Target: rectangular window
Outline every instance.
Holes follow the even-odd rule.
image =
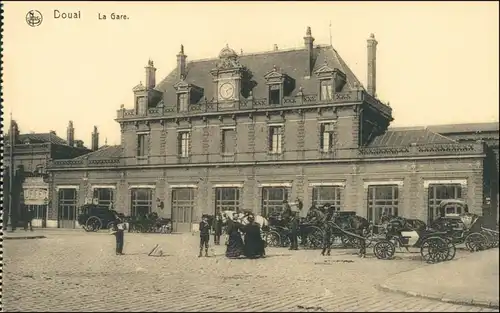
[[[226,187],[224,188],[215,188],[216,197],[215,206],[216,211],[222,212],[225,211],[234,211],[239,212],[240,208],[240,188],[233,188]]]
[[[188,110],[188,103],[189,105],[188,97],[188,93],[181,93],[177,94],[177,106],[178,112],[187,112]]]
[[[341,192],[342,188],[338,186],[319,186],[317,187],[313,187],[312,194],[312,201],[317,207],[322,206],[326,204],[332,205],[335,209],[335,211],[341,211]]]
[[[146,98],[142,96],[141,97],[137,97],[137,113],[140,115],[146,115],[147,113],[147,107]]]
[[[333,91],[332,82],[329,80],[324,80],[320,82],[321,88],[321,100],[329,100],[333,99]]]
[[[152,211],[153,201],[153,190],[150,188],[135,188],[131,190],[131,215],[135,217],[140,216],[144,216]]]
[[[381,217],[384,213],[389,215],[398,216],[398,204],[399,190],[397,185],[374,185],[368,187],[368,220],[373,222],[375,224],[379,224]]]
[[[47,205],[26,205],[26,210],[31,210],[33,213],[33,219],[43,220],[46,219],[47,207]]]
[[[442,200],[453,199],[462,199],[462,188],[460,184],[430,184],[428,188],[428,224],[435,220],[439,216],[445,214],[459,214],[463,213],[460,206],[456,206],[448,205],[445,212],[439,212],[439,206]]]
[[[276,105],[280,104],[280,86],[278,85],[271,85],[269,88],[269,104],[273,104]]]
[[[178,153],[180,157],[185,158],[189,157],[190,151],[190,132],[186,131],[187,132],[179,132],[178,135]]]
[[[262,187],[262,215],[266,217],[273,212],[282,212],[284,209],[284,205],[283,201],[288,199],[288,189],[283,187]]]
[[[98,203],[99,206],[103,206],[107,207],[111,209],[114,209],[113,200],[114,202],[114,189],[112,188],[97,188],[93,189],[93,199],[97,199]]]
[[[148,154],[148,134],[138,134],[137,137],[137,156],[147,156]]]
[[[222,132],[222,150],[221,148],[222,153],[227,154],[233,154],[235,153],[236,141],[236,133],[235,129],[223,129]]]
[[[274,154],[281,154],[282,152],[282,127],[280,126],[270,126],[269,129],[269,152],[273,153]]]
[[[320,128],[321,135],[320,142],[320,148],[322,152],[332,152],[333,150],[334,138],[334,123],[321,123]]]

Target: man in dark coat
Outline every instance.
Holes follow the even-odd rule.
[[[202,257],[203,246],[205,249],[205,257],[208,257],[209,240],[210,234],[210,228],[211,228],[208,222],[208,218],[206,215],[202,215],[202,220],[199,225],[200,237],[200,244],[199,257]]]
[[[32,206],[28,206],[27,210],[26,208],[25,219],[25,223],[24,230],[27,231],[29,225],[30,232],[31,231],[33,231],[32,222],[32,221],[34,217],[34,210]]]
[[[220,245],[220,238],[222,234],[222,226],[223,222],[221,213],[218,211],[215,216],[213,220],[214,240],[214,244],[216,245]]]
[[[291,244],[289,250],[298,250],[298,242],[299,224],[299,220],[297,216],[296,212],[293,211],[291,215],[290,224],[289,222],[290,232],[290,238]]]

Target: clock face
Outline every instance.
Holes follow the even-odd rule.
[[[234,86],[230,83],[225,83],[221,85],[219,89],[219,93],[222,99],[229,99],[233,97],[234,93]]]

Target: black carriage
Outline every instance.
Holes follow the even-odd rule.
[[[171,219],[159,217],[156,212],[152,212],[145,215],[136,216],[127,218],[129,225],[129,232],[152,233],[159,233],[168,234],[172,232],[172,223]]]
[[[120,220],[121,215],[114,210],[110,210],[108,206],[101,206],[93,204],[86,204],[80,208],[80,213],[77,220],[84,230],[90,232],[95,232],[101,229],[109,229],[112,225]]]
[[[395,253],[396,247],[415,248],[419,248],[423,260],[429,263],[434,263],[451,260],[455,257],[456,251],[455,245],[449,236],[447,232],[419,228],[415,229],[404,218],[398,217],[387,222],[383,227],[379,227],[379,232],[375,234],[371,232],[365,236],[361,236],[338,227],[342,232],[352,240],[360,242],[365,249],[373,245],[373,253],[379,259],[389,260],[393,258]]]
[[[269,215],[268,220],[269,225],[262,228],[263,233],[263,237],[269,247],[285,247],[290,245],[290,239],[289,237],[290,231],[288,227],[287,222],[282,216],[281,212],[275,212]]]
[[[499,240],[498,239],[499,231],[488,229],[483,226],[483,217],[468,212],[467,204],[464,201],[456,199],[452,199],[448,200],[443,200],[439,206],[439,216],[431,223],[430,228],[441,232],[445,232],[450,239],[456,244],[465,244],[466,247],[470,252],[482,250],[493,247],[498,247]],[[447,214],[448,208],[451,207],[459,208],[460,214]]]

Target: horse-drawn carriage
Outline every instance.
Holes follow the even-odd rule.
[[[469,251],[478,251],[493,247],[498,247],[499,239],[499,235],[498,231],[484,227],[484,217],[468,212],[467,204],[464,201],[456,199],[451,199],[449,200],[443,200],[439,206],[439,217],[431,223],[430,228],[443,232],[446,232],[448,237],[456,244],[464,244]],[[448,208],[453,207],[458,208],[459,214],[447,214]]]
[[[168,234],[172,232],[172,223],[171,219],[167,218],[159,217],[156,212],[152,212],[145,215],[130,217],[125,218],[129,225],[129,232],[152,233],[161,233]]]
[[[107,206],[101,206],[93,204],[84,204],[80,209],[80,213],[77,220],[84,230],[90,232],[95,232],[101,229],[108,229],[123,216],[111,209]]]

